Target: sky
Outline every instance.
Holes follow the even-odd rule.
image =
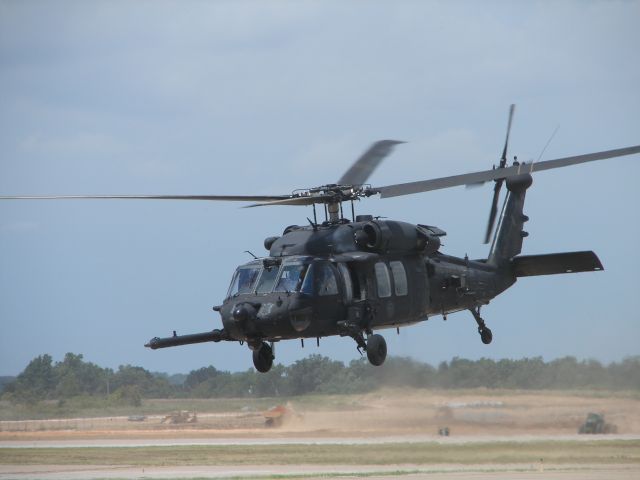
[[[281,194],[336,181],[369,145],[379,139],[405,140],[369,179],[378,186],[487,169],[498,162],[503,147],[509,104],[517,104],[508,153],[522,160],[543,160],[640,144],[640,28],[640,1],[475,2],[252,1],[24,2],[0,0],[0,195],[43,194]],[[86,360],[111,368],[130,363],[154,371],[180,373],[210,365],[235,372],[252,367],[249,348],[233,343],[205,344],[153,351],[142,347],[151,337],[201,332],[222,326],[212,307],[222,302],[235,267],[251,259],[245,249],[264,256],[263,240],[312,215],[311,207],[243,208],[233,202],[93,201],[1,201],[0,211],[0,375],[16,375],[36,356],[48,352],[58,362],[66,352],[83,353]],[[529,218],[523,254],[594,250],[605,265],[605,272],[525,278],[481,310],[495,338],[489,347],[481,343],[471,314],[463,312],[385,333],[390,353],[436,364],[456,356],[468,358],[576,357],[609,363],[640,354],[639,205],[640,154],[536,174],[524,209]],[[442,252],[483,259],[489,248],[482,244],[493,185],[473,189],[458,188],[389,199],[370,198],[357,204],[357,212],[434,225],[447,231]],[[287,364],[316,353],[346,362],[359,357],[351,338],[329,338],[302,348],[296,340],[276,345],[277,361]]]

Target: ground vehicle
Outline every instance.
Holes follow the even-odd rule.
[[[165,416],[161,421],[161,423],[177,424],[190,423],[197,423],[197,416],[195,412],[183,410],[184,411],[179,411],[173,412]]]
[[[604,419],[604,414],[589,413],[586,420],[579,428],[578,433],[581,434],[606,434],[617,433],[617,426],[609,423],[606,423]]]

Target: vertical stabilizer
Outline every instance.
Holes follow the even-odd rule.
[[[525,174],[507,178],[506,183],[508,192],[503,209],[498,228],[495,235],[487,263],[500,267],[510,262],[512,258],[520,253],[522,249],[523,238],[529,235],[523,229],[524,224],[529,218],[523,213],[526,191],[532,184],[532,177],[528,174]]]

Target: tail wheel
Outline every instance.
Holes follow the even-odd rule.
[[[260,348],[253,350],[253,362],[255,367],[258,372],[264,373],[268,372],[271,368],[273,364],[274,357],[273,350],[269,344],[263,342],[260,347]]]
[[[387,347],[385,339],[381,335],[373,334],[368,337],[366,350],[368,359],[371,364],[375,366],[379,366],[383,364],[386,358],[387,352]]]
[[[492,341],[492,333],[490,329],[486,327],[482,328],[479,328],[479,333],[481,337],[481,341],[485,344],[490,344]]]

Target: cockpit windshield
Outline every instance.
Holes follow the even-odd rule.
[[[275,283],[279,271],[279,267],[275,265],[264,268],[257,285],[256,292],[258,294],[262,294],[271,292]]]
[[[313,269],[311,264],[302,257],[286,259],[282,264],[270,264],[264,261],[257,261],[239,267],[234,274],[228,293],[227,298],[240,294],[267,294],[273,292],[286,292],[291,293],[296,292],[313,293],[303,286],[308,283],[305,279]]]
[[[238,294],[251,293],[255,286],[256,281],[261,269],[261,264],[249,264],[241,266],[237,269],[233,277],[227,296],[230,297]]]

